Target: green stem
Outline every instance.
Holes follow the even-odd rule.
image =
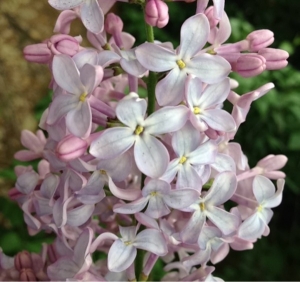
[[[140,280],[139,278],[142,272],[143,268],[144,251],[145,250],[137,249],[137,255],[135,259],[135,268],[136,278],[137,278],[139,282]]]
[[[154,72],[150,71],[147,83],[148,99],[148,105],[147,112],[148,116],[152,114],[155,110],[155,89],[157,82],[157,74]],[[154,34],[153,27],[145,23],[146,31],[147,41],[151,43],[154,43]]]

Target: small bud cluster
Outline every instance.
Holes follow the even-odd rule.
[[[124,32],[122,18],[108,11],[115,1],[93,0],[49,0],[49,5],[61,11],[55,26],[55,35],[41,43],[28,46],[24,49],[24,58],[29,61],[48,65],[53,77],[50,86],[53,91],[53,100],[40,119],[40,129],[34,134],[26,130],[22,132],[21,141],[26,149],[16,153],[14,158],[24,161],[40,159],[37,172],[30,166],[16,166],[17,183],[8,195],[21,206],[30,235],[43,231],[55,233],[56,238],[52,244],[45,245],[38,266],[33,263],[34,254],[20,252],[14,259],[6,257],[1,251],[0,270],[3,279],[37,280],[100,281],[147,280],[157,260],[163,260],[166,274],[162,280],[209,281],[220,278],[213,277],[214,265],[224,259],[231,249],[240,251],[251,249],[258,239],[269,234],[269,223],[273,214],[272,209],[281,203],[285,174],[280,171],[288,159],[282,155],[270,155],[259,161],[255,167],[250,167],[240,145],[233,141],[240,124],[245,121],[252,102],[269,92],[274,86],[271,82],[243,95],[233,92],[238,83],[227,76],[233,71],[244,77],[256,76],[265,71],[286,67],[288,55],[285,51],[269,48],[274,39],[271,30],[255,30],[240,42],[225,44],[231,33],[230,23],[224,9],[224,0],[214,1],[214,6],[207,7],[208,0],[197,0],[197,12],[183,23],[180,33],[180,45],[174,49],[171,43],[154,41],[152,32],[148,32],[147,42],[134,47],[135,39],[131,34]],[[147,31],[152,31],[152,26],[163,28],[169,20],[167,3],[161,0],[123,1],[143,5]],[[69,35],[71,23],[78,17],[87,29],[87,37],[94,48],[81,47],[82,38]],[[225,111],[222,105],[227,100],[233,105],[232,112]],[[147,99],[139,96],[142,88],[147,90]],[[95,260],[96,253],[102,253],[101,259]],[[271,180],[277,180],[276,188]]]

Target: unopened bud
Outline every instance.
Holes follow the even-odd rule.
[[[205,10],[205,14],[209,21],[210,27],[211,30],[213,28],[216,27],[219,22],[220,21],[216,19],[214,15],[214,8],[215,7],[211,6],[209,7]]]
[[[266,64],[265,66],[266,60],[262,56],[255,54],[248,54],[244,55],[241,55],[236,62],[235,71],[244,77],[252,77],[258,75],[263,72],[266,68]]]
[[[145,7],[145,21],[151,26],[155,26],[159,28],[162,28],[167,25],[167,24],[169,20],[168,7],[166,3],[160,0],[148,0]]]
[[[68,135],[59,142],[56,149],[56,153],[59,159],[63,160],[64,161],[70,161],[75,159],[83,155],[86,151],[88,147],[88,145],[87,141],[72,135]]]
[[[37,281],[36,277],[32,269],[28,268],[26,269],[22,268],[24,269],[21,269],[20,274],[20,281]]]
[[[27,251],[20,251],[15,257],[14,262],[15,268],[19,271],[24,268],[32,268],[32,261],[30,253]]]
[[[120,17],[114,14],[115,13],[110,13],[106,16],[105,25],[105,31],[110,34],[112,34],[114,40],[117,46],[121,49],[123,48],[123,44],[122,40],[121,33],[123,29],[123,23]]]
[[[272,31],[268,30],[257,30],[252,32],[245,38],[248,40],[249,44],[249,51],[254,52],[255,52],[263,48],[265,48],[272,44],[274,41],[274,35]]]
[[[52,56],[51,52],[48,47],[46,43],[38,43],[40,44],[35,44],[26,46],[23,51],[24,58],[28,61],[31,62],[43,64],[46,64],[50,62]]]
[[[288,63],[287,59],[289,56],[288,52],[285,51],[280,49],[269,48],[265,48],[258,51],[258,54],[262,56],[266,59],[266,69],[269,70],[276,70],[284,68]]]
[[[75,38],[68,35],[60,34],[59,35],[55,35],[51,37],[48,43],[50,49],[54,55],[61,54],[65,54],[71,56],[73,56],[78,52],[79,48],[79,43]]]

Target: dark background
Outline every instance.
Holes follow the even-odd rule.
[[[281,71],[264,72],[261,76],[250,79],[244,79],[236,75],[231,75],[241,83],[237,91],[239,95],[248,92],[268,82],[273,82],[277,88],[254,103],[246,121],[240,128],[235,141],[240,143],[252,166],[268,154],[285,154],[290,159],[283,170],[287,175],[282,205],[274,209],[274,215],[270,224],[271,234],[257,241],[253,250],[240,252],[232,251],[224,261],[216,265],[215,275],[227,280],[256,281],[261,280],[300,280],[299,256],[300,250],[300,229],[299,225],[300,199],[300,80],[300,54],[299,50],[300,40],[299,30],[300,26],[300,0],[251,0],[227,0],[225,9],[231,21],[233,33],[228,42],[234,42],[244,39],[247,34],[256,29],[271,29],[275,35],[275,42],[271,47],[285,49],[290,53],[289,66]],[[29,65],[21,59],[21,51],[24,46],[38,42],[50,36],[58,13],[45,3],[34,6],[35,0],[16,1],[0,1],[0,28],[8,33],[6,38],[3,34],[0,50],[0,189],[0,245],[7,255],[13,255],[20,250],[25,248],[31,251],[39,251],[42,241],[52,241],[46,234],[30,237],[27,233],[21,213],[17,206],[9,201],[6,196],[8,188],[14,184],[13,166],[17,164],[13,159],[13,153],[22,147],[18,139],[22,128],[36,130],[39,117],[49,102],[50,95],[47,89],[49,74],[46,67]],[[170,9],[170,22],[164,30],[155,29],[156,39],[163,41],[173,41],[175,48],[179,42],[179,30],[184,20],[195,12],[196,4],[176,2],[168,4]],[[124,21],[124,30],[136,36],[138,45],[145,41],[142,11],[138,6],[118,3],[115,8]],[[81,33],[83,27],[79,23],[72,31],[73,36]],[[43,20],[36,24],[41,18],[43,14]]]

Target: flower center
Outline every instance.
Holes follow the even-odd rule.
[[[177,60],[176,62],[180,69],[182,69],[186,67],[186,65],[184,61],[180,59],[181,60]]]
[[[201,202],[203,203],[200,203],[200,208],[202,212],[205,210],[205,203]]]
[[[184,164],[186,162],[187,158],[184,156],[182,156],[179,162],[180,164]]]
[[[201,109],[198,107],[194,107],[194,110],[193,111],[195,115],[196,115],[201,113]]]
[[[143,132],[144,128],[142,126],[138,125],[135,130],[134,133],[137,135],[139,135]]]
[[[154,197],[157,196],[158,192],[156,191],[154,191],[150,193],[150,196]]]
[[[130,241],[124,241],[125,246],[128,246],[132,244],[132,242]]]
[[[88,93],[84,93],[80,95],[79,99],[81,102],[85,102],[87,94]]]
[[[263,208],[262,204],[261,206],[260,204],[257,209],[258,212],[262,212]]]
[[[99,169],[100,174],[105,175],[107,175],[106,171],[101,169],[100,171]]]

